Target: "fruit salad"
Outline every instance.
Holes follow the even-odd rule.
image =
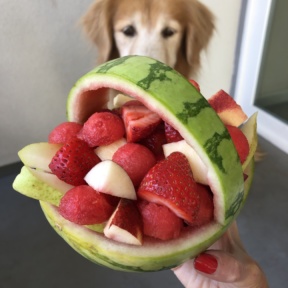
[[[193,80],[188,81],[171,68],[153,59],[140,56],[127,56],[103,64],[81,78],[70,91],[67,103],[67,121],[56,126],[49,134],[45,142],[30,144],[19,151],[19,156],[24,165],[13,184],[15,190],[29,197],[39,200],[45,216],[57,233],[78,252],[93,262],[123,271],[154,271],[174,267],[203,251],[220,237],[239,213],[245,201],[253,176],[253,156],[257,147],[256,114],[249,118],[229,94],[221,90],[206,100],[201,94],[199,85]],[[108,89],[120,91],[112,96]]]

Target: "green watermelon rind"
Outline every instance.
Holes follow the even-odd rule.
[[[127,56],[110,61],[97,67],[79,79],[69,93],[67,103],[67,120],[79,122],[84,121],[78,113],[81,109],[83,91],[92,91],[88,105],[98,101],[101,97],[106,100],[100,101],[103,105],[98,107],[99,110],[108,105],[108,95],[104,88],[112,88],[140,100],[149,108],[159,114],[161,118],[174,126],[184,138],[196,151],[208,168],[208,178],[209,184],[214,194],[214,201],[217,221],[224,226],[232,221],[240,206],[244,193],[244,184],[242,168],[237,152],[226,128],[216,113],[210,106],[206,99],[199,93],[191,83],[176,71],[157,60],[141,56]]]

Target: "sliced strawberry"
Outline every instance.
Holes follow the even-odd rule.
[[[148,171],[156,164],[156,160],[154,154],[146,147],[137,143],[127,143],[120,147],[113,155],[112,160],[123,168],[127,173],[131,179],[135,187],[138,187],[140,183]]]
[[[83,141],[87,142],[90,147],[94,147],[104,145],[108,145],[123,137],[125,133],[124,125],[122,119],[114,113],[105,111],[103,112],[97,112],[91,115],[88,120],[84,123],[83,127],[78,136]]]
[[[99,192],[95,190],[91,187],[87,185],[81,185],[71,189],[65,193],[60,202],[59,209],[59,213],[66,219],[77,224],[81,225],[85,225],[98,224],[107,221],[112,214],[115,208],[115,206],[111,204],[111,202],[108,195]]]
[[[99,157],[95,153],[93,149],[88,146],[88,144],[81,140],[77,139],[68,142],[63,145],[57,152],[50,162],[49,167],[53,173],[61,180],[65,182],[74,186],[85,184],[84,178],[86,174],[90,171],[90,169],[100,162]]]
[[[143,105],[137,105],[130,104],[132,105],[124,105],[121,110],[126,132],[126,136],[127,142],[137,142],[143,139],[153,132],[156,127],[158,126],[162,119],[155,113],[151,111]]]
[[[166,159],[159,162],[151,169],[149,171],[144,178],[141,183],[137,193],[140,198],[155,203],[166,206],[171,210],[179,217],[193,225],[194,221],[196,221],[200,203],[200,199],[198,191],[199,184],[194,181],[191,169],[187,158],[181,152],[172,152]]]
[[[162,123],[159,125],[158,125],[154,131],[144,139],[141,141],[140,142],[141,144],[145,146],[150,150],[152,151],[155,156],[157,160],[162,160],[165,158],[162,146],[167,143],[164,127],[164,124]]]
[[[177,142],[183,140],[183,138],[177,130],[175,129],[169,124],[165,122],[165,132],[167,143]]]
[[[50,143],[59,144],[63,144],[69,141],[77,138],[77,135],[82,128],[82,125],[78,123],[74,122],[63,122],[55,127],[49,134],[48,137],[48,142]]]
[[[183,220],[176,216],[170,209],[165,206],[143,200],[139,200],[137,204],[142,217],[143,225],[143,231],[146,236],[148,236],[163,240],[168,240],[173,239],[178,237],[183,227]]]
[[[231,137],[236,149],[240,159],[241,163],[243,164],[247,157],[249,153],[249,143],[246,137],[242,131],[237,127],[229,125],[226,125],[226,127]]]

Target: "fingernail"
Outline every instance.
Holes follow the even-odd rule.
[[[199,271],[208,274],[212,274],[216,271],[218,264],[217,260],[213,255],[205,253],[203,253],[196,257],[194,261],[194,268]]]

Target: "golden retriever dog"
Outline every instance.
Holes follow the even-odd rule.
[[[95,0],[81,20],[85,32],[97,48],[98,52],[98,64],[119,57],[130,55],[138,55],[149,56],[159,60],[174,68],[186,77],[192,77],[197,74],[200,67],[200,54],[207,46],[214,30],[214,17],[207,7],[195,0],[100,0]]]

